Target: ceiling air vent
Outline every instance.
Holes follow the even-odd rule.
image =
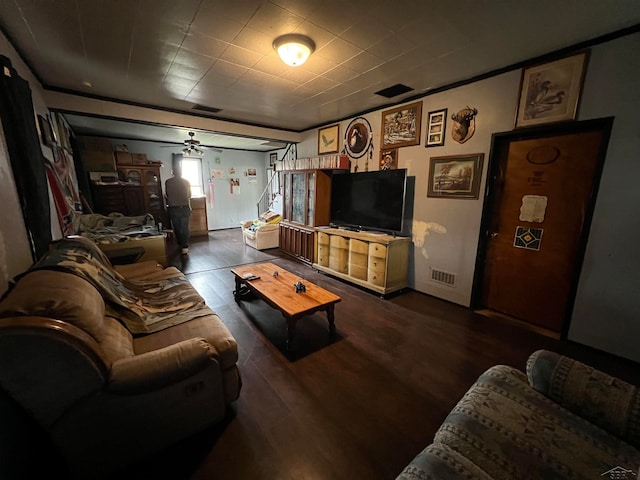
[[[203,105],[195,104],[192,108],[192,109],[210,113],[217,113],[221,111],[221,109],[220,108],[210,107]]]
[[[281,149],[286,147],[288,145],[287,144],[283,142],[273,141],[267,141],[260,144],[264,146]]]
[[[450,273],[434,269],[431,269],[431,279],[436,282],[444,284],[451,286],[455,286],[455,274]]]
[[[415,89],[402,84],[397,84],[390,87],[381,90],[374,93],[387,98],[391,98],[399,95],[405,93],[406,93],[411,91]]]

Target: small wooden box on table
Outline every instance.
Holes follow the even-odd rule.
[[[296,275],[272,263],[262,263],[235,268],[231,270],[235,277],[235,284],[234,297],[237,302],[241,299],[241,290],[243,286],[273,307],[281,312],[286,321],[288,334],[287,349],[291,348],[297,322],[301,317],[312,314],[318,311],[326,311],[330,334],[335,334],[334,311],[335,304],[341,301],[340,297],[308,281],[302,279]],[[295,285],[299,281],[304,284],[306,290],[299,293],[296,292]],[[252,279],[246,278],[249,274],[260,278]]]

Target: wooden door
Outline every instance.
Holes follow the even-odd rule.
[[[573,302],[607,142],[612,121],[607,120],[576,123],[545,130],[537,129],[518,132],[494,139],[489,189],[492,193],[486,202],[483,229],[486,233],[484,249],[485,254],[481,290],[482,306],[557,333],[565,333]]]

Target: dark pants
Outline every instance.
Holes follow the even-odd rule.
[[[188,248],[189,244],[189,223],[191,211],[190,206],[169,206],[168,211],[169,215],[176,239],[181,248]]]

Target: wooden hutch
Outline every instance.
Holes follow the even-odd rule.
[[[280,250],[309,264],[314,263],[316,254],[316,226],[329,226],[330,216],[331,184],[331,176],[337,172],[348,172],[350,163],[347,155],[330,155],[319,157],[286,160],[276,165],[283,187],[283,219],[280,223],[279,239]]]
[[[93,184],[94,211],[106,215],[117,212],[130,216],[149,214],[153,215],[156,220],[168,225],[169,220],[166,211],[160,171],[161,163],[148,161],[145,154],[130,154],[126,152],[116,152],[116,173],[118,181],[112,184]]]

